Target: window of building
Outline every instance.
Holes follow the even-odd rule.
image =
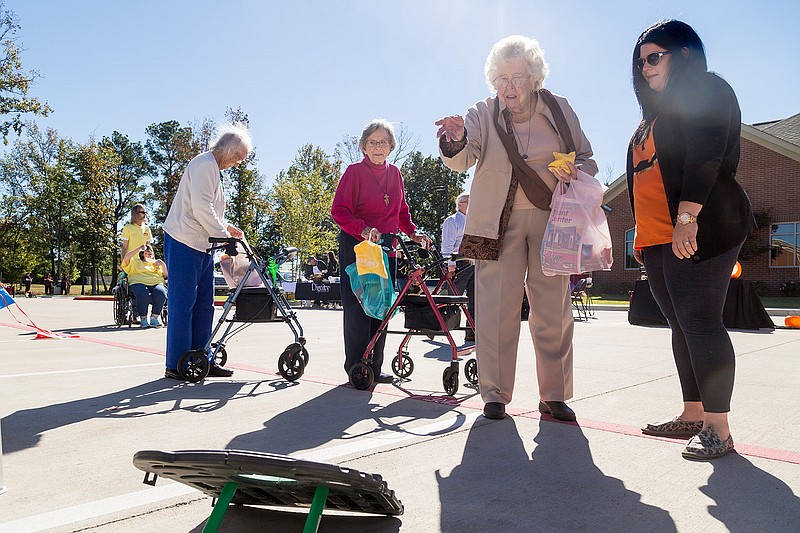
[[[787,223],[772,224],[770,237],[771,259],[770,266],[776,268],[790,268],[800,266],[800,223],[794,222]]]
[[[635,260],[633,252],[634,252],[634,241],[635,229],[626,230],[625,235],[625,270],[639,270],[641,265]]]

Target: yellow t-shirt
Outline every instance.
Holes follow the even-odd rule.
[[[141,246],[153,240],[151,231],[148,225],[144,224],[141,226],[130,223],[123,227],[121,234],[122,241],[128,241],[128,251]]]
[[[126,224],[121,231],[121,239],[128,242],[127,250],[130,251],[152,241],[152,232],[147,224],[142,224],[142,226],[131,223]],[[128,267],[123,265],[121,269],[130,274]]]
[[[130,261],[128,265],[125,269],[129,276],[129,284],[141,283],[147,286],[152,286],[164,283],[164,278],[161,272],[160,266],[154,263],[141,260],[138,256],[134,256]]]

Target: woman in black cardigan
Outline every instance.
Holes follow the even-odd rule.
[[[650,435],[691,438],[682,454],[688,459],[711,459],[724,455],[734,447],[727,421],[734,380],[735,353],[721,318],[730,277],[743,241],[752,229],[753,214],[746,194],[735,179],[740,152],[741,114],[734,91],[722,78],[708,71],[703,44],[696,32],[684,22],[672,20],[657,23],[642,32],[633,51],[633,86],[644,117],[630,142],[627,164],[628,187],[636,225],[633,256],[646,267],[651,289],[672,330],[672,345],[683,396],[683,412],[672,421],[648,425],[641,431]]]

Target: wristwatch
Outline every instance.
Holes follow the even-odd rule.
[[[683,212],[678,215],[676,221],[678,223],[685,226],[696,222],[697,218],[693,215],[687,212]]]

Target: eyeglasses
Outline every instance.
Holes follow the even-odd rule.
[[[381,148],[389,146],[389,141],[385,140],[377,141],[373,140],[369,140],[366,144],[371,147],[373,148],[377,147],[381,147]]]
[[[669,51],[664,51],[660,52],[655,52],[647,55],[646,58],[637,58],[635,62],[636,66],[641,70],[644,68],[645,61],[651,66],[657,66],[661,61],[663,56],[672,53]]]
[[[137,213],[141,215],[145,215],[147,214],[146,211],[142,210],[138,210]]]
[[[501,77],[495,78],[492,82],[495,88],[507,88],[509,84],[513,84],[516,89],[521,89],[527,81],[531,76],[529,75],[527,76],[515,76],[510,79],[505,77]]]

